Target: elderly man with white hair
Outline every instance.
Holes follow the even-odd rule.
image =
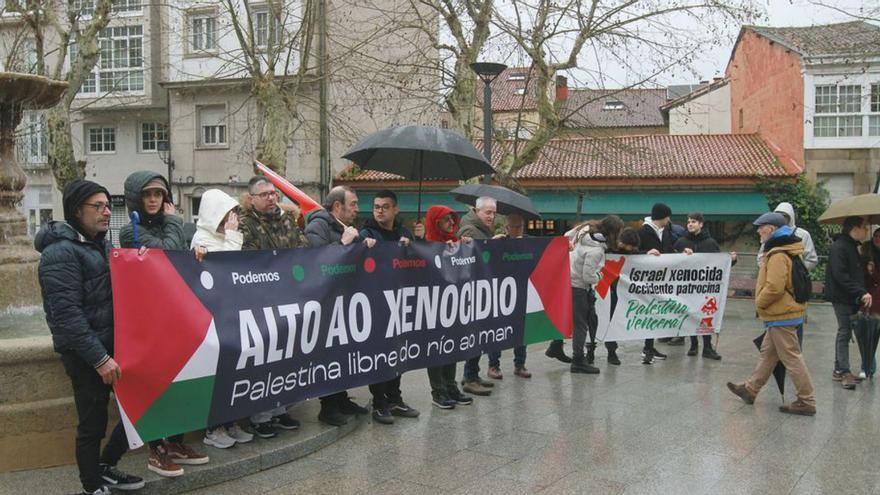
[[[475,240],[486,240],[504,237],[504,234],[494,235],[497,206],[495,198],[485,197],[478,197],[474,208],[462,218],[457,234],[460,238],[469,237]],[[464,371],[463,390],[474,395],[487,396],[491,394],[491,388],[495,385],[491,382],[481,379],[479,375],[479,365],[480,355],[466,361]],[[490,369],[489,376],[495,379],[501,379],[500,370],[494,370]]]

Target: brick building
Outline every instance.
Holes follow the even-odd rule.
[[[730,82],[731,129],[734,134],[759,134],[774,150],[786,166],[796,166],[828,187],[833,199],[872,191],[880,166],[880,27],[861,21],[806,27],[773,27],[743,26],[728,62],[726,75]]]

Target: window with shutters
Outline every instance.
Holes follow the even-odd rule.
[[[209,105],[198,107],[199,132],[198,141],[200,146],[205,147],[220,147],[228,145],[227,134],[227,118],[225,105]]]

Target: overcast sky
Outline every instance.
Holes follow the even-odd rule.
[[[758,20],[755,24],[778,27],[799,26],[805,26],[853,21],[854,18],[836,10],[815,5],[805,0],[763,0],[763,5],[766,10],[768,20]],[[735,32],[724,45],[711,50],[695,64],[695,69],[706,79],[723,74],[735,41]],[[851,12],[857,12],[859,8],[869,6],[873,3],[875,10],[880,4],[880,0],[823,0],[821,3],[833,6]]]

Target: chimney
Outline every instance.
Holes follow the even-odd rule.
[[[556,75],[556,99],[560,101],[564,101],[568,99],[569,93],[569,89],[567,85],[567,78],[562,75]]]

